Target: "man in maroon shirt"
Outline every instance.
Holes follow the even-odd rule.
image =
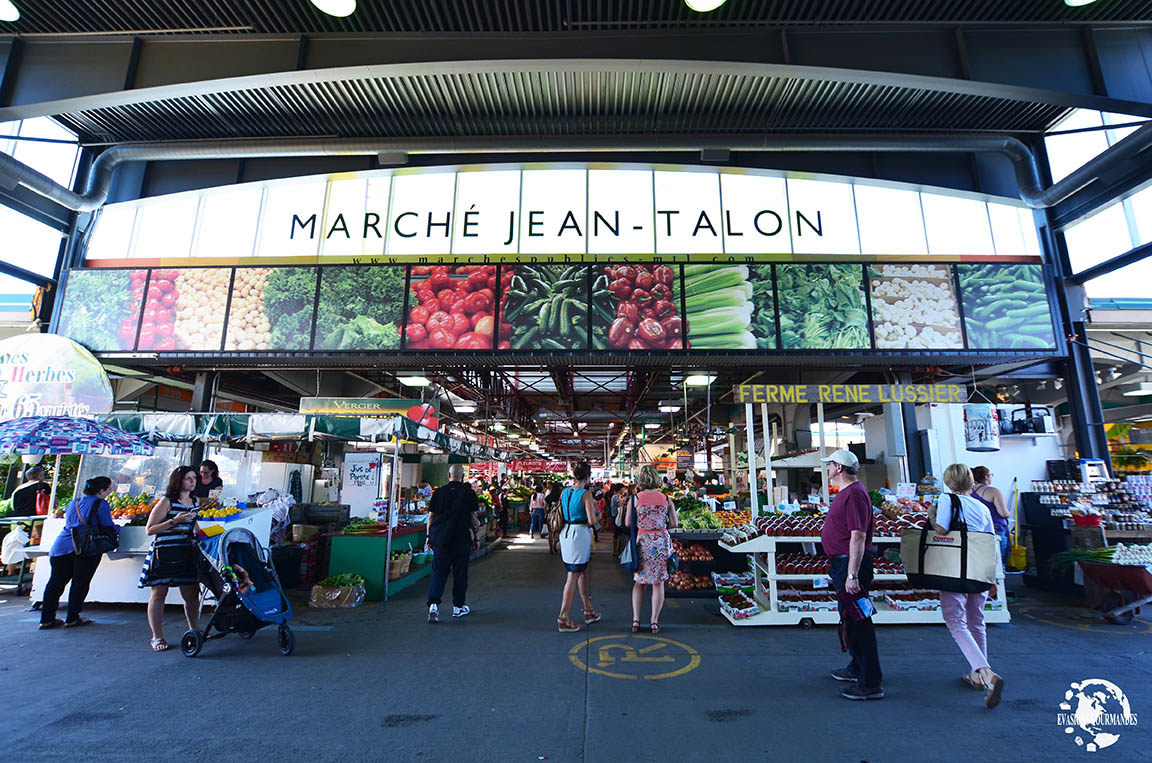
[[[850,601],[862,599],[870,605],[867,591],[873,577],[873,508],[866,489],[858,479],[859,459],[848,450],[838,450],[823,460],[830,484],[840,488],[828,512],[821,538],[824,551],[830,560],[830,576],[837,593]],[[840,609],[844,632],[844,642],[853,660],[847,668],[835,670],[830,674],[837,680],[852,683],[841,691],[841,695],[852,700],[880,699],[884,696],[875,630],[871,617],[856,620],[847,612],[842,598]]]

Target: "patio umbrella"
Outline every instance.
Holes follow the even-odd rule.
[[[149,456],[154,453],[154,446],[141,438],[109,425],[88,419],[68,417],[25,417],[0,423],[0,453],[40,454],[144,455]]]

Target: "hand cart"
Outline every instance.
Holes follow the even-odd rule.
[[[1139,613],[1140,607],[1152,603],[1152,568],[1142,565],[1124,565],[1109,563],[1078,561],[1085,576],[1098,585],[1110,591],[1110,595],[1101,606],[1106,621],[1121,625],[1128,624],[1135,614]]]

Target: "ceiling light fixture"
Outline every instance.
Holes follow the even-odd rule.
[[[319,10],[326,14],[336,17],[346,17],[352,14],[356,10],[357,4],[356,0],[311,0],[311,3]]]
[[[11,0],[0,0],[0,21],[9,22],[14,22],[20,19],[20,13],[18,9]]]
[[[508,439],[514,440],[518,440],[522,437],[519,433],[511,432],[506,435]]]
[[[1142,382],[1129,385],[1124,385],[1120,387],[1123,396],[1133,397],[1152,396],[1152,383],[1148,382]]]
[[[410,375],[406,376],[396,376],[398,382],[407,386],[419,387],[423,387],[431,385],[431,381],[426,377],[419,375]]]
[[[477,409],[476,403],[469,401],[461,401],[454,405],[454,410],[458,413],[475,413]]]
[[[496,431],[501,432],[506,430],[506,426],[498,422],[493,424],[492,424],[490,428],[492,431]]]
[[[665,413],[675,413],[680,411],[682,406],[680,404],[673,401],[660,401],[658,408],[659,411]]]
[[[1097,0],[1064,0],[1066,6],[1071,7],[1080,7],[1092,4]]]
[[[659,423],[647,423],[643,425],[645,429],[660,429],[663,425]]]
[[[710,12],[717,9],[724,4],[727,0],[685,0],[685,3],[691,10],[702,13]]]
[[[684,377],[683,384],[686,386],[708,386],[718,378],[714,375],[702,374],[695,374]]]

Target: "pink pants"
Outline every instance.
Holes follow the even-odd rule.
[[[941,608],[945,622],[952,636],[968,661],[973,671],[989,667],[984,611],[987,593],[965,594],[940,591]]]

